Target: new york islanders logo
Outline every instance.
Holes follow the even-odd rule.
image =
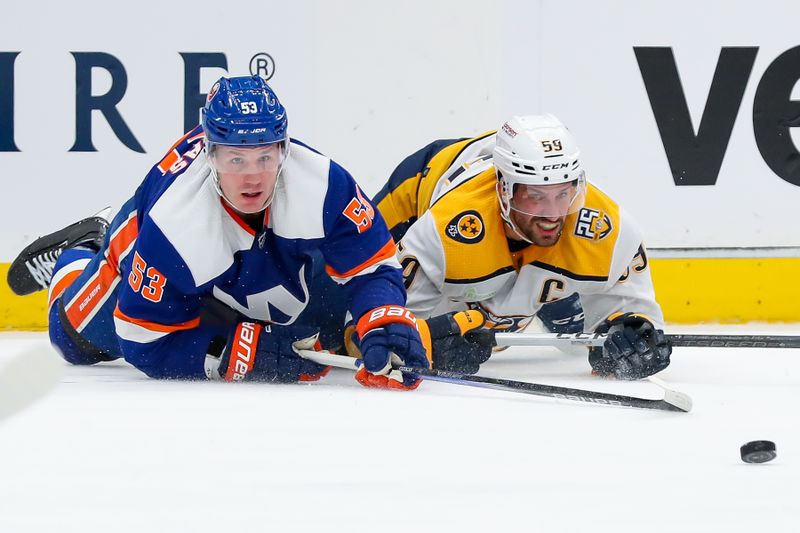
[[[216,82],[212,87],[207,96],[207,101],[210,102],[217,93],[219,89],[219,82]]]
[[[447,226],[445,231],[448,237],[459,242],[470,244],[480,242],[483,238],[485,234],[483,221],[479,213],[474,210],[469,210],[458,214],[453,218]]]
[[[612,232],[613,226],[610,217],[606,213],[594,209],[582,208],[578,215],[574,232],[576,236],[592,240],[602,240]]]

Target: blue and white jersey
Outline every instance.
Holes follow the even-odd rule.
[[[148,174],[134,196],[113,221],[102,250],[63,295],[65,316],[78,332],[106,352],[120,356],[153,377],[204,378],[203,362],[211,339],[222,332],[200,323],[205,300],[213,298],[250,320],[291,325],[306,307],[314,304],[309,293],[311,253],[317,249],[325,260],[327,273],[346,288],[350,312],[356,320],[367,311],[382,304],[405,305],[405,292],[393,242],[383,219],[346,170],[327,157],[293,139],[260,232],[249,227],[216,192],[203,146],[204,137],[200,126],[184,136]],[[114,339],[103,338],[100,332],[113,319]]]

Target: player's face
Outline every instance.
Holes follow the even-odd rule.
[[[211,162],[217,172],[221,188],[225,196],[235,209],[243,213],[253,213],[263,210],[271,199],[275,186],[283,157],[282,147],[276,144],[267,146],[251,147],[226,146],[222,145],[215,147]]]
[[[545,247],[552,246],[556,244],[560,238],[564,223],[565,217],[550,218],[540,217],[535,217],[512,211],[510,216],[521,234],[535,245]]]
[[[511,201],[511,215],[512,219],[522,234],[536,246],[554,246],[560,238],[566,216],[572,211],[577,192],[576,182],[555,185],[527,185],[515,184]]]

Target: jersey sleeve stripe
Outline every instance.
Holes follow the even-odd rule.
[[[126,327],[131,326],[146,330],[151,333],[161,333],[166,334],[179,331],[197,328],[200,324],[200,317],[185,322],[174,324],[163,324],[137,318],[131,317],[122,312],[117,305],[114,311],[115,322],[124,324]]]
[[[177,150],[174,149],[166,155],[157,165],[162,174],[166,174],[172,166],[174,164],[180,159],[180,155],[178,154]]]
[[[49,290],[48,307],[52,306],[53,302],[63,293],[65,289],[71,285],[84,270],[92,259],[84,258],[72,262],[59,269],[54,276]]]
[[[329,276],[339,283],[343,283],[356,276],[366,274],[373,272],[380,266],[384,264],[400,267],[395,257],[397,247],[391,237],[388,242],[375,254],[366,261],[355,267],[341,274],[327,264],[325,268]]]
[[[115,330],[118,337],[126,341],[144,344],[154,342],[168,335],[166,332],[155,332],[134,324],[122,320],[115,315],[114,318]]]
[[[65,307],[65,314],[71,325],[80,333],[113,293],[120,280],[119,272],[104,260],[96,272]]]
[[[175,162],[179,160],[181,156],[177,149],[179,145],[189,137],[195,130],[195,128],[185,134],[174,143],[167,153],[157,165],[162,174],[166,174]],[[186,141],[190,144],[205,136],[201,133],[194,136]]]
[[[111,237],[103,260],[95,273],[65,306],[65,314],[71,325],[80,333],[86,325],[110,296],[120,280],[119,261],[128,254],[132,248],[138,235],[138,226],[135,210],[130,216],[114,233]]]
[[[415,176],[406,180],[397,187],[389,192],[377,203],[376,207],[383,217],[390,231],[400,224],[407,221],[417,219],[417,191],[423,174],[419,173]]]
[[[136,211],[133,211],[128,218],[111,236],[106,254],[107,261],[115,268],[119,271],[119,264],[130,252],[138,236],[138,221]]]

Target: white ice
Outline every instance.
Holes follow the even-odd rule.
[[[321,383],[292,385],[153,382],[124,363],[65,368],[59,383],[48,395],[0,424],[0,532],[155,532],[388,531],[683,532],[800,532],[800,350],[676,348],[671,366],[660,375],[675,388],[694,397],[694,410],[689,414],[614,408],[430,382],[410,394],[362,389],[347,371],[335,369]],[[553,349],[513,348],[497,355],[481,369],[484,375],[657,397],[660,389],[648,383],[608,383],[589,377],[585,356],[566,355]],[[42,333],[4,333],[0,335],[0,368],[32,347],[55,356]],[[740,444],[767,439],[777,443],[778,459],[762,465],[744,464],[739,457]],[[742,328],[716,328],[714,332],[743,333]],[[799,333],[788,326],[778,333]]]

